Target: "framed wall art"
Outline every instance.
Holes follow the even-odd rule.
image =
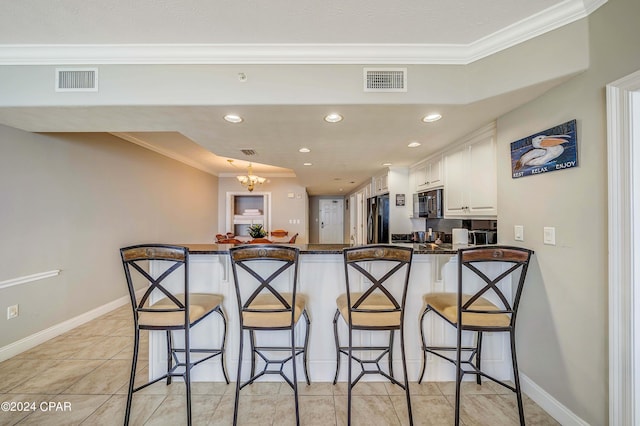
[[[511,162],[512,178],[516,178],[572,168],[578,166],[577,146],[576,119],[567,122],[519,140],[511,143]]]

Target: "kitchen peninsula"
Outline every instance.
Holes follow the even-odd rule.
[[[335,373],[336,357],[333,333],[333,320],[338,295],[345,292],[344,269],[342,250],[348,244],[296,244],[300,251],[298,279],[299,291],[307,297],[311,324],[308,358],[311,382],[331,382]],[[423,293],[441,291],[454,291],[457,287],[457,250],[449,245],[440,247],[433,244],[398,244],[414,248],[405,315],[405,329],[408,373],[410,380],[417,380],[421,364],[421,348],[419,328],[419,317],[423,304],[422,299]],[[233,278],[228,251],[232,245],[222,244],[182,244],[190,250],[190,291],[216,293],[224,295],[224,309],[228,318],[226,361],[230,377],[234,378],[237,370],[238,348],[238,312]],[[499,378],[509,379],[511,372],[508,342],[500,334],[487,339],[483,353],[483,365]],[[152,332],[150,336],[149,377],[159,377],[166,369],[166,350],[164,333]],[[221,341],[224,330],[220,322],[211,319],[192,330],[192,346],[215,344]],[[429,318],[425,322],[425,332],[429,339],[438,342],[455,342],[455,329],[445,326],[439,319]],[[429,357],[426,376],[431,381],[449,381],[454,379],[454,369],[450,363]],[[193,371],[192,381],[224,381],[220,369],[215,361],[201,364]],[[361,332],[354,334],[354,345],[385,343],[389,337],[387,333]],[[272,333],[273,343],[286,344],[288,337],[285,333]],[[305,324],[298,324],[296,331],[298,338],[302,338]],[[339,381],[346,381],[346,368],[341,368]],[[394,371],[400,375],[401,367],[399,361],[394,363]],[[249,351],[245,351],[243,362],[249,365]],[[340,336],[347,331],[343,323],[339,327]],[[399,354],[399,343],[397,338],[395,354]],[[302,368],[300,359],[298,366]]]

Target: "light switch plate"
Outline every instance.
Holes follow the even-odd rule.
[[[514,239],[517,241],[524,241],[524,227],[521,225],[515,225],[514,228]]]
[[[550,245],[554,245],[556,244],[555,231],[555,227],[544,227],[544,235],[543,240],[544,244]]]

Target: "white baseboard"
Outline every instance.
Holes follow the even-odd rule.
[[[564,426],[589,426],[589,423],[583,420],[553,397],[524,374],[520,373],[520,376],[522,391],[557,421]]]
[[[0,348],[0,362],[1,362],[30,349],[53,338],[109,312],[121,306],[131,303],[129,296],[125,296],[87,312],[43,330],[22,339]]]

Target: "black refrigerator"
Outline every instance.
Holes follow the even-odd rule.
[[[367,206],[367,244],[386,243],[390,243],[389,232],[389,194],[369,198]]]

